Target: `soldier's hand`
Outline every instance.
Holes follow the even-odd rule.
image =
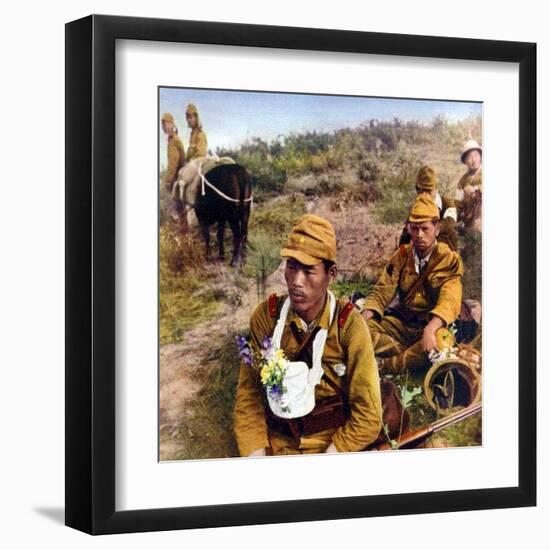
[[[367,321],[372,318],[373,318],[374,314],[374,311],[367,309],[366,309],[362,311],[361,314],[366,321]]]
[[[249,457],[258,456],[266,456],[266,450],[265,448],[261,448],[253,451],[248,455]]]
[[[325,453],[337,453],[339,452],[335,446],[334,443],[331,443],[327,448],[325,451]]]
[[[428,353],[435,349],[437,351],[437,340],[435,334],[435,330],[428,326],[426,326],[423,332],[422,343],[422,347],[425,352]]]

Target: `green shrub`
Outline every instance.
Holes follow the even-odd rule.
[[[358,274],[350,276],[341,276],[331,285],[331,289],[337,298],[344,297],[351,297],[352,294],[357,292],[367,296],[370,292],[375,282],[370,279]]]
[[[281,243],[288,233],[296,219],[304,213],[305,209],[305,202],[302,196],[299,195],[295,196],[283,196],[274,200],[268,205],[256,208],[252,210],[249,222],[249,233],[252,237],[255,233],[265,233],[270,235],[274,241]]]
[[[265,297],[265,283],[268,276],[276,270],[281,261],[280,254],[281,244],[278,240],[274,240],[270,234],[261,231],[256,233],[248,240],[248,248],[247,259],[244,271],[246,275],[255,279],[258,297],[259,301]]]
[[[401,153],[394,161],[391,165],[386,165],[385,169],[379,173],[377,184],[379,199],[375,205],[374,214],[377,221],[381,223],[391,224],[400,223],[407,218],[407,216],[415,197],[415,191],[414,184],[418,170],[422,163],[415,154],[407,153]]]

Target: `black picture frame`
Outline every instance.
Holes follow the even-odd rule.
[[[66,24],[66,525],[89,533],[99,534],[303,521],[532,506],[536,503],[536,44],[531,43],[300,28],[94,15]],[[115,56],[115,41],[119,39],[244,46],[505,62],[517,63],[519,67],[519,314],[518,392],[519,458],[518,485],[513,487],[304,500],[115,511]]]

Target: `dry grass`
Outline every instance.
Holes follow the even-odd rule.
[[[159,278],[160,324],[160,344],[182,341],[186,329],[215,316],[219,307],[215,292],[210,283],[211,278],[205,268],[204,258],[201,245],[194,236],[186,235],[181,235],[175,226],[166,223],[160,230],[159,246],[160,250]]]
[[[235,343],[235,334],[232,333],[214,343],[206,359],[204,380],[202,382],[202,387],[187,405],[190,412],[185,418],[185,422],[181,423],[174,437],[177,449],[171,460],[219,458],[238,456],[238,451],[234,435],[233,422],[233,412],[239,367],[239,359]]]

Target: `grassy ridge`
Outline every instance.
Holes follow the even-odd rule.
[[[465,169],[459,162],[459,153],[466,138],[481,139],[481,118],[476,116],[459,122],[450,122],[439,116],[429,124],[412,121],[404,122],[398,119],[391,121],[371,120],[354,129],[347,128],[328,133],[312,132],[292,135],[268,142],[256,137],[236,149],[220,149],[216,152],[221,156],[229,155],[248,169],[253,176],[256,196],[260,201],[275,195],[296,191],[317,195],[344,191],[351,187],[356,193],[356,198],[376,201],[379,222],[394,223],[402,220],[411,199],[416,173],[422,164],[433,164],[439,177],[442,193],[451,193],[458,177]]]

